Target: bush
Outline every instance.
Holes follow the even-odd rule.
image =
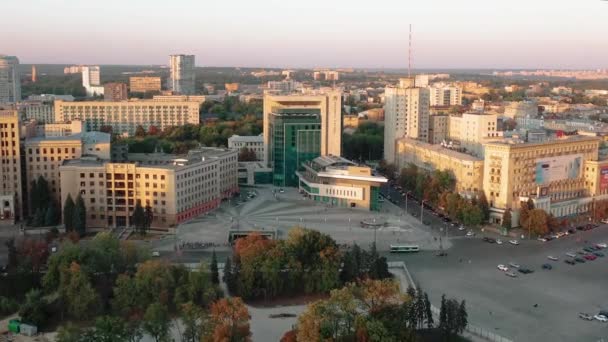
[[[19,308],[18,302],[15,300],[11,298],[4,297],[0,297],[0,316],[4,316],[9,315],[16,312]]]

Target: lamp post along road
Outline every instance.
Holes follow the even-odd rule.
[[[421,208],[420,221],[423,225],[424,224],[423,219],[423,214],[424,204],[425,200],[422,200],[421,203]]]

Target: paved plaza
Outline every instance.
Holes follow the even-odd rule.
[[[202,216],[179,226],[177,230],[178,241],[201,242],[210,242],[218,244],[226,244],[230,229],[249,230],[276,230],[279,238],[285,238],[291,228],[298,226],[315,229],[329,234],[340,244],[358,244],[367,248],[376,238],[378,250],[388,250],[390,244],[417,244],[423,249],[439,249],[439,240],[429,230],[422,227],[418,219],[408,215],[403,215],[401,211],[388,202],[383,203],[384,209],[380,212],[373,212],[344,208],[328,207],[305,198],[292,188],[285,188],[283,193],[279,193],[276,187],[255,188],[257,194],[256,198],[243,202],[235,200],[225,201],[219,209],[207,215]],[[371,228],[362,228],[360,222],[364,220],[371,222],[385,222],[386,224],[375,231]],[[164,249],[170,248],[174,242],[169,238],[164,245]],[[242,193],[253,190],[244,188]],[[447,242],[442,241],[445,247]],[[277,190],[275,195],[272,190]]]

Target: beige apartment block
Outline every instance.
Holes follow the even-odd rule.
[[[279,110],[316,109],[320,110],[321,122],[321,156],[331,155],[340,156],[341,152],[342,119],[341,112],[341,90],[328,90],[323,93],[315,94],[291,95],[280,95],[276,96],[267,94],[264,96],[263,113],[264,130],[263,128],[264,142],[264,146],[270,146],[270,116]],[[265,163],[270,160],[269,151],[266,151]]]
[[[429,142],[432,144],[440,144],[448,139],[448,135],[449,121],[450,117],[447,115],[430,115],[429,120]]]
[[[485,144],[484,191],[493,210],[491,216],[493,221],[499,222],[503,211],[508,208],[518,210],[521,200],[533,199],[537,208],[543,209],[557,217],[580,213],[582,209],[587,211],[587,205],[592,200],[588,196],[600,190],[594,189],[600,181],[598,171],[601,175],[601,164],[597,163],[600,138],[575,136],[571,137],[537,143],[519,143],[511,141],[494,142]],[[588,174],[585,168],[596,168]]]
[[[406,167],[410,163],[428,171],[438,170],[451,172],[455,180],[456,191],[462,194],[474,194],[483,189],[484,160],[467,154],[458,152],[439,145],[435,145],[409,138],[402,138],[397,141],[397,146],[396,163],[399,169]]]
[[[62,123],[56,123],[38,124],[36,127],[36,136],[41,137],[57,137],[68,136],[76,134],[83,133],[85,130],[84,122],[80,120],[71,120],[73,121]]]
[[[41,124],[47,123],[52,123],[55,121],[54,112],[54,107],[52,103],[44,102],[28,102],[24,106],[26,119],[35,120]]]
[[[237,178],[237,156],[236,151],[224,149],[204,148],[198,150],[194,150],[183,156],[160,154],[129,154],[129,162],[113,163],[90,157],[65,161],[60,168],[62,185],[61,197],[63,203],[69,194],[74,198],[80,194],[85,201],[87,212],[87,223],[89,227],[102,228],[125,227],[131,226],[131,217],[136,203],[150,207],[154,216],[151,228],[166,230],[218,207],[223,198],[227,198],[238,191]]]
[[[128,100],[128,92],[126,83],[114,82],[104,84],[104,101],[123,101]]]
[[[470,113],[466,113],[461,116],[449,116],[448,138],[453,141],[460,142],[460,147],[466,149],[468,153],[478,156],[483,158],[484,153],[483,144],[490,141],[502,138],[503,132],[498,130],[498,118],[497,114]]]
[[[165,102],[150,100],[136,100],[112,102],[100,101],[66,102],[60,100],[55,102],[55,114],[57,123],[72,120],[81,120],[85,122],[87,131],[100,131],[103,126],[112,126],[113,133],[133,135],[136,129],[140,125],[146,130],[151,126],[155,126],[161,130],[170,127],[188,124],[199,124],[199,103],[194,101],[169,101]]]
[[[150,92],[161,92],[161,77],[129,77],[129,84],[130,92],[136,93],[137,92],[141,93]]]
[[[110,134],[98,132],[87,132],[68,136],[42,137],[34,137],[25,140],[24,144],[27,181],[27,189],[31,190],[32,182],[41,176],[48,182],[51,195],[58,205],[62,208],[61,195],[61,183],[59,169],[62,164],[65,160],[78,159],[85,155],[92,156],[107,160],[110,160]]]
[[[1,162],[0,167],[0,176],[2,183],[0,190],[0,221],[16,222],[22,219],[24,207],[21,166],[21,162],[20,158],[21,154],[20,146],[21,128],[17,111],[9,110],[0,110],[0,158]]]

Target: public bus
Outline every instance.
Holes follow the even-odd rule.
[[[415,252],[419,252],[420,249],[418,245],[390,245],[390,252],[393,253],[404,253]]]

